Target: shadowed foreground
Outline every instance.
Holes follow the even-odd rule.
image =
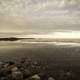
[[[78,46],[73,46],[67,45],[69,46],[63,45],[59,46],[61,45],[47,44],[48,43],[44,44],[33,43],[29,44],[31,43],[1,43],[0,46],[0,61],[1,59],[0,65],[1,69],[0,74],[0,80],[73,80],[80,80],[80,75],[79,77],[80,71],[80,47]],[[37,77],[37,79],[36,78],[36,77],[33,79],[33,76],[38,76]]]

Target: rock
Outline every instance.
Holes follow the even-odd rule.
[[[56,80],[52,77],[49,77],[48,80]]]
[[[40,76],[37,74],[34,75],[30,78],[33,80],[40,80]]]

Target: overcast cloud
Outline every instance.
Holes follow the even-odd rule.
[[[56,30],[80,30],[80,0],[0,0],[0,32],[15,32],[24,33],[22,32],[27,33],[45,33],[54,32]]]

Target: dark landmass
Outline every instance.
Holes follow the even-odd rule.
[[[24,39],[36,39],[34,38],[19,38],[13,37],[9,37],[7,38],[0,38],[0,41],[16,41]]]
[[[9,37],[11,38],[0,38],[0,41],[16,41],[20,39],[13,37]]]

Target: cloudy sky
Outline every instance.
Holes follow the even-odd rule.
[[[34,34],[39,33],[48,33],[52,32],[51,33],[58,30],[78,30],[79,32],[80,28],[80,0],[0,0],[0,32],[10,32],[17,33],[15,32],[20,33],[36,33]]]

